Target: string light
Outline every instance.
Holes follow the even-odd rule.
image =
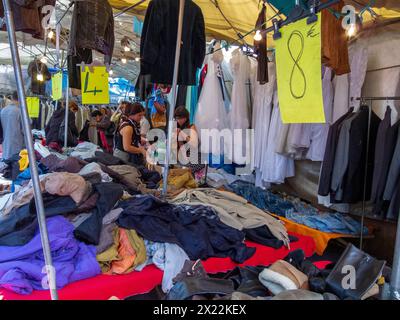
[[[48,34],[48,38],[51,39],[54,37],[54,33],[51,29]]]
[[[47,64],[48,60],[46,56],[44,55],[40,60],[43,64]]]
[[[109,71],[109,75],[113,75],[113,70],[112,69]]]
[[[44,80],[43,74],[39,73],[38,73],[36,78],[37,78],[38,81],[43,82]]]
[[[348,28],[346,32],[347,32],[347,36],[350,38],[354,36],[356,34],[357,30],[356,26],[355,24],[351,24],[349,28]]]
[[[121,62],[124,64],[128,63],[127,62],[127,59],[125,58],[121,58]]]
[[[124,50],[125,52],[129,52],[131,50],[130,47],[126,46],[124,46]]]
[[[137,56],[135,59],[136,62],[139,62],[140,60],[139,56],[138,58]]]
[[[254,40],[256,41],[260,41],[262,40],[262,36],[260,30],[257,30],[255,35],[254,36]]]

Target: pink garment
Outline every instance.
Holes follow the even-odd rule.
[[[44,181],[46,191],[51,194],[56,194],[60,196],[70,196],[78,205],[84,201],[89,197],[90,191],[90,185],[79,175],[70,173],[62,172],[60,173],[54,173],[47,176]]]

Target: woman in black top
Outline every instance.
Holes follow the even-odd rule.
[[[143,106],[139,103],[128,103],[126,106],[117,129],[115,137],[115,144],[114,155],[127,163],[132,163],[135,165],[144,165],[146,157],[146,149],[142,145],[142,139],[140,129],[140,122],[144,116],[145,112]]]

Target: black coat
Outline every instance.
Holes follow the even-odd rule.
[[[141,39],[141,75],[150,74],[152,83],[168,84],[172,84],[176,46],[179,10],[179,0],[152,0],[149,5],[145,17]],[[194,85],[196,82],[196,69],[201,67],[204,60],[206,47],[205,28],[203,15],[200,7],[190,0],[185,0],[182,40],[179,69],[178,84],[187,85]]]
[[[50,120],[45,129],[46,139],[47,144],[54,142],[60,143],[59,136],[59,131],[62,124],[65,118],[65,110],[64,108],[60,108],[54,112]],[[68,125],[73,135],[77,137],[79,134],[75,124],[75,114],[71,111],[69,111],[68,121]]]

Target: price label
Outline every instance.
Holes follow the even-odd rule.
[[[109,84],[108,80],[109,76],[105,66],[98,66],[90,68],[92,69],[91,71],[89,67],[85,67],[85,69],[81,71],[82,102],[84,104],[109,104],[110,100],[109,93]]]
[[[28,110],[28,115],[29,113],[30,118],[39,118],[40,106],[40,102],[38,97],[26,97],[26,101]]]
[[[62,97],[62,74],[60,71],[52,76],[52,96],[53,100],[60,100]]]

